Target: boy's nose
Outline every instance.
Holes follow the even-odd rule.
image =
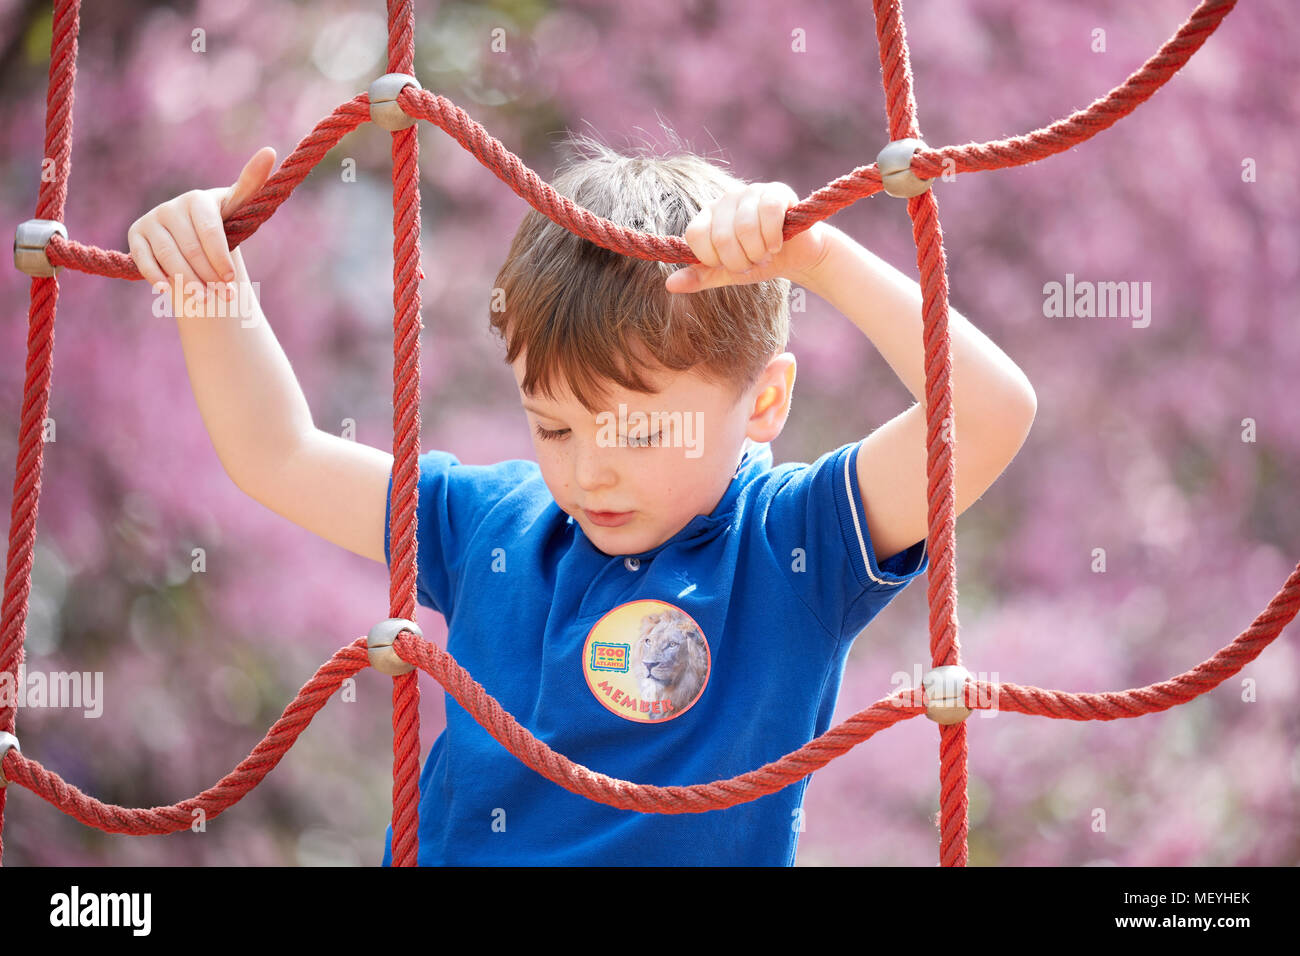
[[[598,488],[607,487],[615,482],[617,477],[610,463],[607,449],[601,448],[594,442],[581,443],[575,454],[574,467],[574,479],[576,484],[585,491],[589,492]]]

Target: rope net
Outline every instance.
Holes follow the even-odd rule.
[[[573,793],[619,808],[654,813],[698,813],[752,801],[801,779],[885,728],[927,712],[922,690],[903,690],[875,702],[790,754],[735,778],[687,786],[644,786],[598,773],[557,753],[519,724],[445,651],[406,630],[393,643],[400,658],[428,674],[521,762]],[[936,198],[930,188],[907,200],[923,293],[926,414],[929,632],[932,666],[960,665],[955,557],[954,439],[944,424],[952,415],[946,260]],[[416,508],[420,433],[420,255],[417,123],[391,134],[394,243],[394,424],[389,617],[413,620],[416,606]],[[265,737],[235,769],[202,794],[170,806],[136,810],[105,804],[87,795],[13,747],[0,764],[4,780],[22,785],[87,825],[114,833],[159,834],[188,829],[198,811],[212,818],[237,802],[267,775],[342,682],[370,665],[365,637],[341,648],[306,683]],[[1142,105],[1188,61],[1235,6],[1235,0],[1204,0],[1173,36],[1127,80],[1081,111],[1026,135],[985,143],[922,149],[911,158],[911,172],[925,180],[1032,163],[1087,141]],[[1075,720],[1114,720],[1163,711],[1207,693],[1254,659],[1300,611],[1300,563],[1267,606],[1233,641],[1190,671],[1147,687],[1087,695],[971,679],[962,690],[964,706]],[[58,280],[56,275],[31,281],[28,350],[4,588],[0,670],[15,676],[23,654],[43,462],[42,426],[49,404]],[[562,197],[454,103],[432,92],[407,85],[396,98],[403,113],[441,128],[533,207],[578,236],[621,254],[672,263],[698,263],[684,239],[629,232]],[[55,0],[44,153],[58,173],[40,184],[35,217],[62,222],[68,192],[80,1]],[[232,250],[266,222],[331,148],[370,118],[369,95],[363,93],[340,105],[305,137],[258,193],[223,224]],[[416,865],[419,737],[417,672],[393,678],[393,863],[399,867]],[[873,0],[891,141],[920,137],[901,0]],[[946,867],[967,863],[966,725],[940,724],[940,863]],[[879,169],[873,164],[860,167],[821,188],[788,210],[783,233],[786,240],[883,187]],[[55,234],[45,248],[50,265],[130,281],[141,278],[129,253],[98,248]],[[388,73],[414,74],[414,14],[411,0],[388,0]],[[0,731],[14,733],[16,708],[0,707]],[[7,790],[0,786],[0,835]]]

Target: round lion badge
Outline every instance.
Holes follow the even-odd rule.
[[[599,619],[589,632],[583,648],[583,671],[590,690],[605,708],[623,718],[639,722],[663,722],[683,714],[699,699],[707,683],[710,666],[709,646],[699,625],[681,609],[661,601],[640,600],[617,606]]]

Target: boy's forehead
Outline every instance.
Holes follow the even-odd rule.
[[[643,379],[659,390],[655,392],[639,392],[628,389],[612,381],[603,380],[598,383],[603,389],[603,404],[614,410],[621,404],[631,408],[663,406],[668,403],[698,405],[715,400],[726,388],[709,381],[694,370],[679,371],[638,369]],[[541,391],[525,392],[522,387],[523,365],[521,359],[513,363],[519,397],[524,408],[531,411],[542,413],[567,409],[582,410],[581,404],[562,380],[553,380],[551,384],[554,395],[550,397]]]

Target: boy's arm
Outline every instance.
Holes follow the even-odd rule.
[[[178,317],[177,321],[190,379],[203,420],[225,471],[240,490],[279,515],[341,547],[384,564],[384,537],[388,484],[394,456],[379,449],[316,429],[310,409],[289,361],[253,295],[239,248],[232,253],[238,281],[252,313],[245,318]]]
[[[221,222],[262,186],[274,162],[274,151],[262,150],[248,163],[235,186],[228,190],[191,191],[155,208],[132,225],[127,237],[134,261],[147,281],[171,285],[172,305],[195,398],[217,455],[228,475],[241,490],[284,517],[346,549],[384,564],[384,527],[392,454],[317,430],[295,374],[258,304],[239,250],[229,251]],[[217,283],[233,272],[241,294],[219,308],[215,298],[184,297],[184,282]],[[180,290],[173,276],[181,275]]]
[[[389,480],[394,460],[391,453],[314,428],[302,436],[295,448],[258,482],[257,478],[239,484],[242,490],[283,517],[352,552],[385,564],[385,525]]]
[[[785,242],[781,236],[786,213],[800,198],[784,183],[758,183],[727,193],[692,219],[684,236],[701,263],[678,270],[666,280],[668,292],[692,292],[719,285],[757,282],[780,276],[793,280],[829,301],[865,333],[920,404],[890,420],[862,441],[857,460],[857,472],[869,534],[877,561],[883,562],[927,536],[926,434],[922,299],[920,286],[828,223],[819,222]],[[956,513],[961,513],[993,483],[1022,446],[1036,414],[1036,396],[1026,376],[999,348],[950,306],[949,323],[953,371],[953,439],[958,443],[955,487]]]
[[[858,480],[874,552],[882,562],[927,536],[926,425],[922,295],[918,284],[837,229],[828,229],[825,253],[813,271],[803,275],[801,282],[844,314],[865,333],[919,403],[877,428],[863,440],[857,459]],[[960,515],[992,485],[1022,447],[1036,414],[1036,395],[1023,371],[978,329],[949,305],[948,322],[952,353],[953,438],[956,443],[955,512]]]

